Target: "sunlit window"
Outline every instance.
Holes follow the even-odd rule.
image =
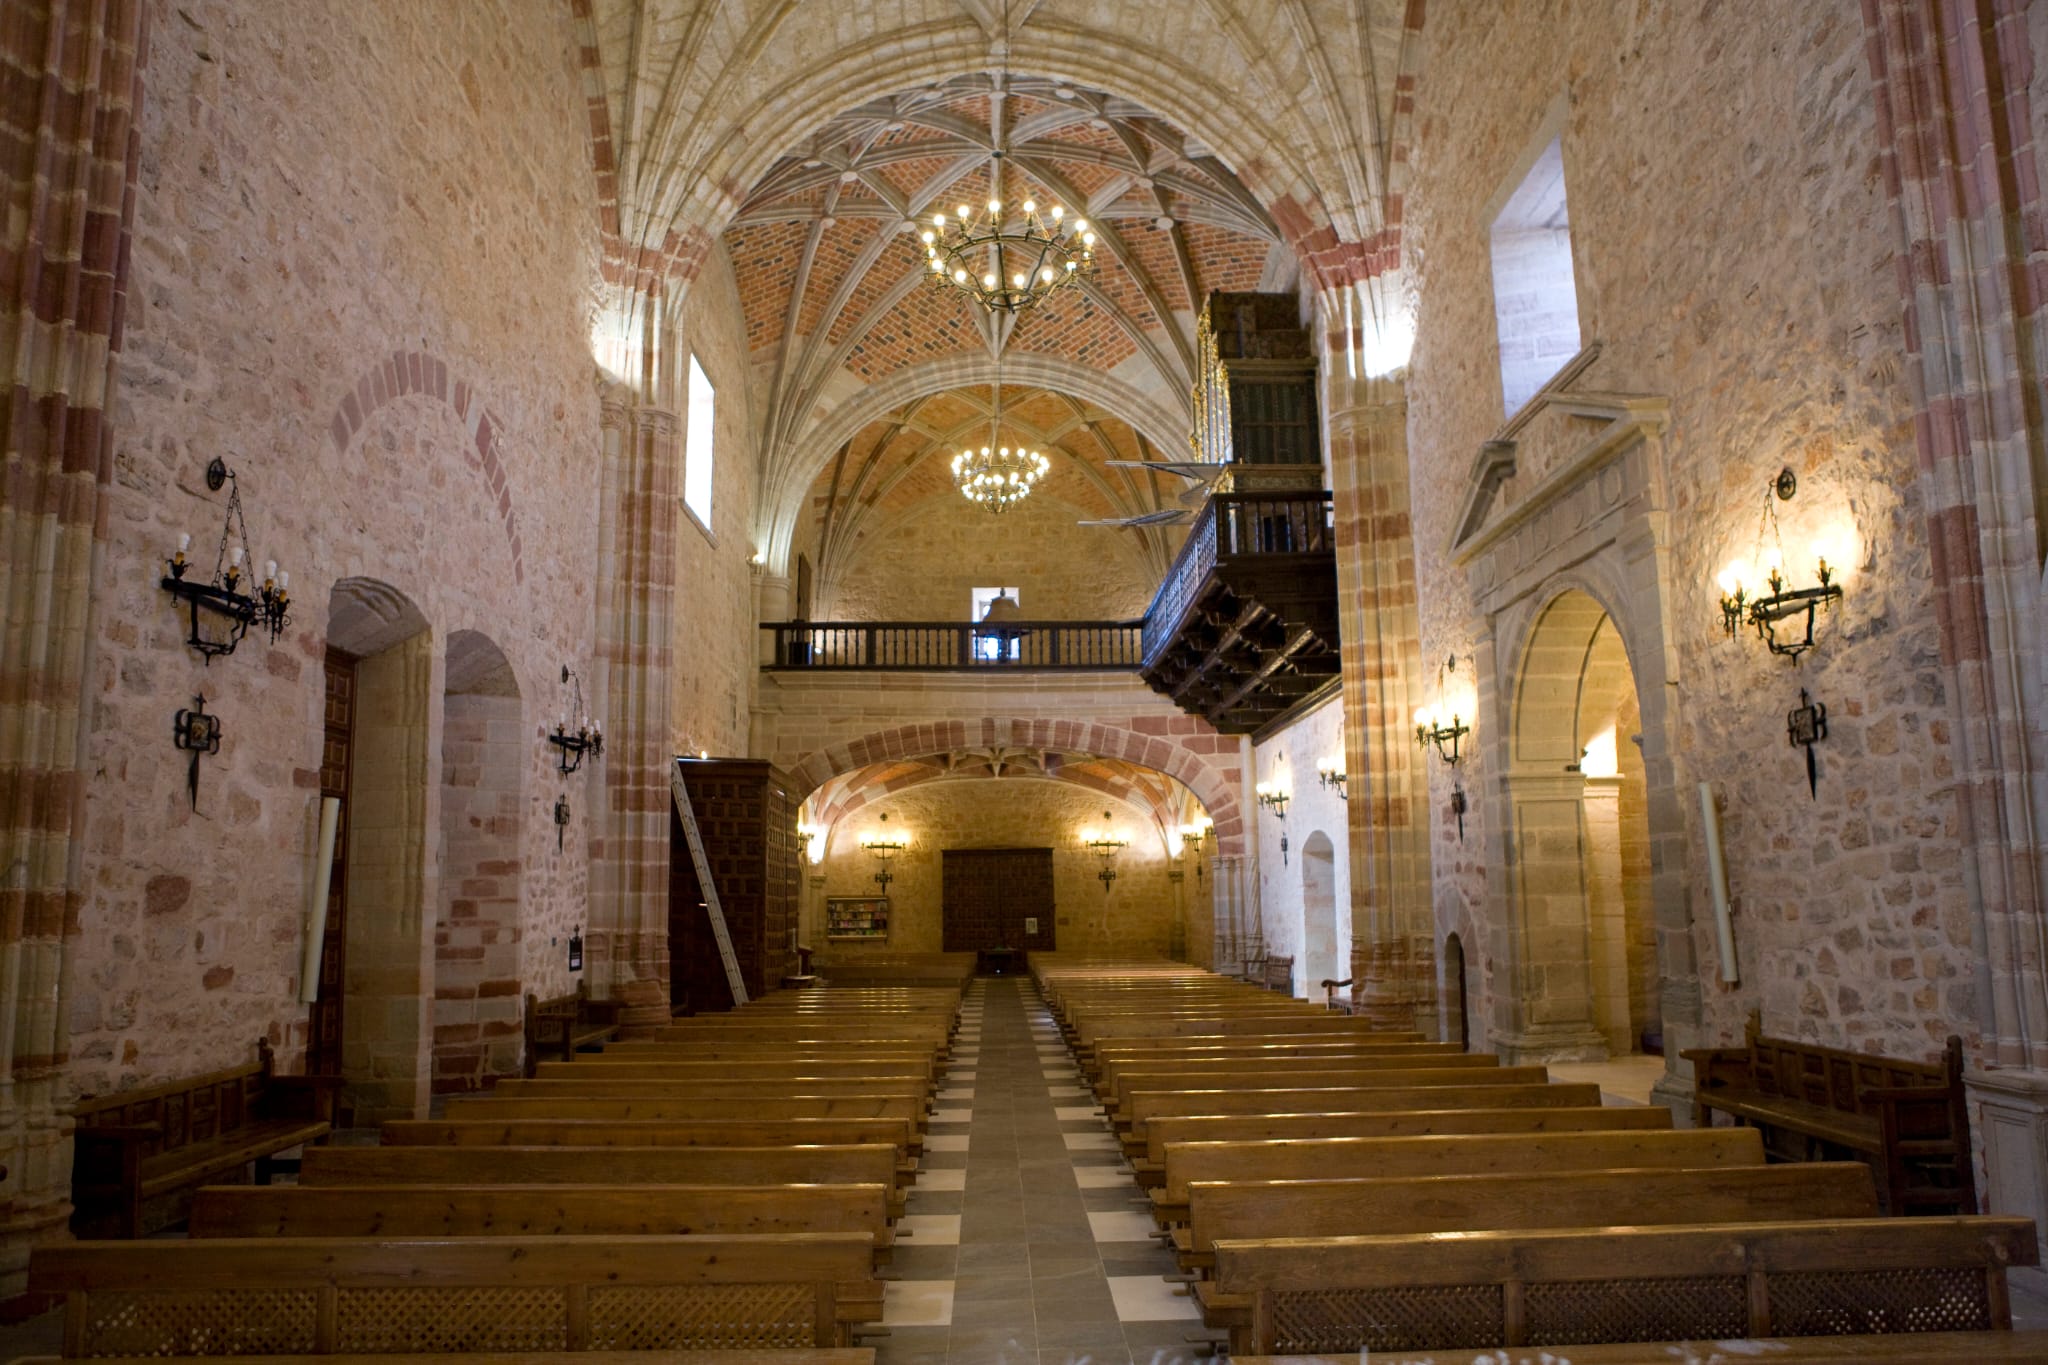
[[[683,500],[687,508],[708,531],[712,524],[715,389],[692,353],[688,363],[687,419],[685,432]]]

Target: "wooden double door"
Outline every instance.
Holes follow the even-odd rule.
[[[1053,851],[1049,848],[951,849],[942,852],[942,908],[943,950],[950,952],[1004,948],[1044,951],[1055,949],[1055,910]]]

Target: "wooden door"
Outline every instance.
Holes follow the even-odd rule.
[[[341,799],[320,961],[318,994],[309,1011],[307,1070],[309,1074],[340,1075],[342,1062],[348,836],[350,820],[349,791],[357,657],[331,648],[325,655],[325,692],[320,790],[322,796]]]
[[[949,952],[1001,948],[1047,951],[1055,949],[1055,904],[1052,852],[1051,848],[946,850],[942,853],[942,911],[943,949]]]

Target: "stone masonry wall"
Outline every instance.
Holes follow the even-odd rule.
[[[1424,659],[1467,653],[1480,629],[1464,579],[1445,554],[1476,450],[1501,424],[1484,207],[1506,184],[1556,97],[1570,98],[1562,137],[1583,335],[1605,347],[1579,388],[1664,395],[1672,406],[1665,439],[1671,591],[1665,622],[1674,657],[1673,732],[1687,847],[1702,850],[1695,782],[1712,781],[1720,799],[1742,980],[1731,989],[1716,981],[1704,858],[1690,858],[1691,899],[1708,1037],[1733,1038],[1753,1008],[1769,1031],[1908,1056],[1931,1056],[1946,1033],[1974,1031],[1970,925],[1949,782],[1949,732],[1905,388],[1892,230],[1877,169],[1873,103],[1857,6],[1848,0],[1790,6],[1589,6],[1526,2],[1504,5],[1493,24],[1429,24],[1405,229],[1421,303],[1408,388]],[[1797,669],[1719,631],[1715,574],[1730,559],[1754,554],[1766,485],[1785,464],[1800,478],[1798,499],[1779,505],[1788,568],[1812,582],[1810,537],[1828,528],[1852,528],[1843,608],[1822,623],[1823,644]],[[1504,874],[1483,862],[1490,823],[1504,818],[1499,779],[1478,754],[1460,775],[1474,800],[1462,845],[1448,812],[1449,780],[1433,775],[1439,929],[1458,929],[1469,950],[1488,941],[1477,921]],[[1831,710],[1817,799],[1808,796],[1800,754],[1782,736],[1802,687]],[[1490,961],[1468,966],[1476,995],[1503,988]],[[1501,658],[1499,695],[1509,695],[1516,661]]]
[[[434,1043],[433,1088],[436,1093],[480,1089],[485,1078],[519,1073],[522,1063],[520,940],[522,776],[530,743],[517,697],[449,695],[442,728],[441,871],[432,1016]]]
[[[1258,782],[1278,781],[1291,793],[1284,823],[1269,810],[1259,809],[1256,815],[1258,858],[1258,912],[1268,953],[1295,957],[1295,993],[1306,998],[1323,999],[1316,983],[1326,974],[1337,980],[1351,975],[1351,880],[1347,821],[1350,803],[1319,782],[1317,764],[1326,757],[1343,758],[1342,706],[1335,697],[1262,743],[1254,750]],[[1306,944],[1304,847],[1318,831],[1331,842],[1334,877],[1335,961],[1329,972],[1311,978]],[[1284,832],[1290,849],[1284,859],[1279,845]]]
[[[295,1065],[307,1014],[296,997],[317,814],[324,638],[332,583],[350,575],[387,583],[419,606],[437,651],[457,629],[488,633],[507,655],[522,695],[541,696],[564,663],[588,668],[596,496],[589,468],[598,441],[587,310],[595,280],[596,215],[579,76],[564,10],[528,3],[275,5],[186,0],[153,5],[126,361],[110,415],[117,446],[91,702],[89,886],[67,1000],[77,1085],[91,1092],[247,1061],[264,1035]],[[276,557],[291,574],[293,625],[274,646],[252,637],[233,656],[203,667],[157,578],[180,530],[192,533],[197,577],[210,573],[226,495],[206,491],[201,472],[217,455],[239,475],[255,561]],[[578,844],[557,855],[544,792],[548,760],[536,729],[527,735],[519,857],[530,924],[579,918],[586,861]],[[221,753],[202,761],[196,812],[186,796],[186,762],[167,743],[172,713],[203,691],[226,728]],[[416,833],[438,854],[437,825]],[[440,788],[438,747],[427,780]]]
[[[715,390],[713,517],[709,535],[682,506],[682,467],[677,468],[675,638],[671,676],[671,729],[676,752],[706,750],[717,756],[745,753],[757,650],[751,566],[759,456],[744,324],[729,256],[720,244],[692,285],[683,306],[675,366],[685,372],[684,349],[695,356]],[[686,384],[679,384],[674,404],[681,432],[687,430]]]
[[[1071,505],[1035,495],[1007,513],[996,516],[956,495],[917,504],[912,520],[882,527],[855,548],[848,563],[835,571],[820,600],[817,620],[947,621],[968,619],[971,588],[1002,586],[1019,588],[1021,613],[1025,619],[1132,620],[1144,615],[1159,579],[1135,549],[1134,532],[1074,525],[1085,515]]]
[[[1157,826],[1138,808],[1072,785],[1031,779],[986,779],[929,784],[895,794],[847,818],[832,832],[822,865],[825,896],[873,896],[875,861],[858,844],[884,810],[891,832],[906,831],[911,846],[891,861],[891,931],[885,949],[892,952],[937,952],[943,947],[941,854],[945,849],[1050,847],[1053,851],[1057,948],[1071,954],[1162,958],[1167,952],[1178,888],[1168,879],[1169,868]],[[1130,841],[1116,859],[1116,878],[1105,895],[1097,857],[1081,845],[1081,832],[1108,824]],[[852,955],[868,945],[824,941],[821,933],[816,941],[835,955]]]

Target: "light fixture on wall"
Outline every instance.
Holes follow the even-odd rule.
[[[1213,829],[1213,822],[1206,816],[1199,821],[1183,824],[1179,829],[1185,855],[1193,861],[1198,885],[1203,881],[1203,864],[1201,860],[1201,849],[1206,839]]]
[[[1291,797],[1288,787],[1277,777],[1271,781],[1257,784],[1255,788],[1255,796],[1259,805],[1274,812],[1281,822],[1281,838],[1280,845],[1284,866],[1288,862],[1289,845],[1285,822],[1285,811]]]
[[[1102,866],[1098,874],[1107,895],[1117,875],[1114,865],[1116,857],[1128,844],[1128,840],[1121,837],[1110,825],[1111,814],[1106,808],[1103,812],[1104,826],[1099,830],[1083,830],[1082,843],[1101,860]]]
[[[803,844],[805,860],[814,867],[823,861],[827,831],[824,827],[800,822],[797,827],[798,835]]]
[[[232,483],[212,576],[204,582],[186,579],[191,534],[180,534],[177,551],[167,560],[168,572],[159,585],[188,606],[188,643],[210,664],[212,658],[233,653],[253,624],[266,628],[273,644],[290,622],[289,574],[279,570],[275,560],[268,562],[263,580],[252,593],[243,591],[244,562],[248,557],[248,537],[236,477],[217,456],[209,464],[204,475],[208,489],[215,492]],[[220,623],[210,632],[202,628],[202,611]]]
[[[1341,799],[1348,801],[1348,776],[1344,759],[1341,755],[1325,756],[1318,764],[1318,782],[1325,789],[1335,789]]]
[[[1418,745],[1426,749],[1434,747],[1439,757],[1454,769],[1460,760],[1460,741],[1472,730],[1465,718],[1469,711],[1462,699],[1452,697],[1452,685],[1455,681],[1457,656],[1451,655],[1439,670],[1434,697],[1415,712],[1415,734]]]
[[[885,812],[879,818],[881,827],[862,838],[861,847],[876,860],[877,868],[874,879],[885,895],[887,887],[894,878],[889,869],[889,861],[908,847],[907,839],[899,833],[891,833],[887,827],[888,816]]]
[[[1747,563],[1733,562],[1719,574],[1721,626],[1732,640],[1744,625],[1752,626],[1771,652],[1794,660],[1814,646],[1815,617],[1820,608],[1832,609],[1840,602],[1844,590],[1836,579],[1848,557],[1841,542],[1847,537],[1824,536],[1813,545],[1817,585],[1793,589],[1785,576],[1783,544],[1776,513],[1776,502],[1790,500],[1797,492],[1797,477],[1789,467],[1782,469],[1766,490],[1754,557]],[[1770,593],[1752,598],[1750,590],[1756,579],[1760,564]],[[1797,622],[1780,637],[1779,626]]]
[[[597,757],[603,754],[603,737],[600,722],[585,714],[579,678],[566,664],[562,669],[562,682],[571,688],[570,711],[559,718],[556,728],[546,737],[548,743],[559,748],[558,763],[562,775],[568,775],[578,770],[585,756]]]

